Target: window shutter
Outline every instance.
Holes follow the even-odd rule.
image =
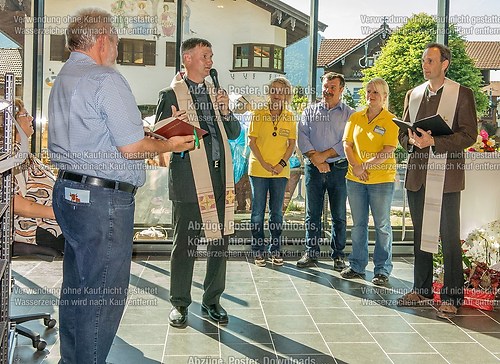
[[[156,63],[156,42],[154,41],[144,41],[143,55],[144,57],[144,65],[155,65]]]
[[[120,40],[118,43],[118,51],[117,62],[118,64],[122,64],[123,62],[123,41]]]
[[[65,42],[65,36],[63,35],[51,35],[50,38],[50,60],[53,61],[62,61],[62,62],[66,61],[69,57],[70,52],[66,49]]]
[[[168,67],[175,67],[176,49],[176,43],[174,42],[166,42],[166,61],[165,65]]]

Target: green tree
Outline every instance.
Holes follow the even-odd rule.
[[[299,85],[294,87],[294,92],[292,102],[292,109],[298,113],[300,115],[308,104],[308,99],[305,90],[302,86]]]
[[[349,89],[345,88],[345,90],[343,94],[343,102],[347,105],[354,109],[356,109],[357,105],[357,102],[355,101],[353,96]]]
[[[372,77],[383,77],[387,82],[390,89],[390,110],[399,117],[403,115],[404,98],[407,91],[425,81],[423,77],[421,65],[421,57],[426,45],[436,41],[436,22],[434,18],[422,13],[412,16],[404,26],[394,31],[384,47],[374,66],[364,71],[363,81],[365,85]],[[472,59],[466,54],[464,38],[457,33],[453,25],[450,25],[449,46],[452,52],[452,59],[450,68],[447,73],[447,77],[473,90],[476,102],[477,114],[482,115],[486,112],[488,105],[488,98],[480,89],[482,79],[480,71],[475,67]]]

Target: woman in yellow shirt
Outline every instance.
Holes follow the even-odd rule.
[[[267,92],[269,99],[268,104],[264,107],[254,111],[249,128],[249,146],[251,150],[248,173],[251,185],[252,195],[251,229],[252,233],[252,251],[254,255],[254,261],[257,266],[266,266],[265,251],[264,221],[267,197],[269,192],[269,228],[271,239],[268,249],[271,263],[275,265],[283,265],[283,260],[280,251],[283,217],[283,204],[286,186],[290,173],[288,161],[294,150],[296,137],[296,124],[292,112],[287,109],[292,99],[292,87],[289,81],[282,77],[276,77],[267,87]]]
[[[374,266],[374,277],[372,282],[377,285],[386,285],[392,270],[392,231],[390,217],[390,209],[393,195],[396,170],[396,162],[394,156],[394,152],[398,142],[398,128],[392,120],[394,115],[387,110],[389,91],[386,81],[381,78],[373,78],[366,86],[366,98],[368,106],[365,110],[352,114],[346,126],[343,139],[345,153],[349,163],[348,172],[346,176],[347,191],[353,222],[351,233],[352,247],[352,252],[349,256],[350,265],[341,272],[342,277],[350,279],[364,276],[365,270],[368,263],[368,225],[369,209],[372,213],[376,232],[375,248],[373,256]]]

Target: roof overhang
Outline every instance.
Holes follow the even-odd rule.
[[[500,81],[492,81],[490,84],[485,86],[481,88],[484,93],[488,96],[496,97],[500,97]]]
[[[334,59],[327,63],[324,67],[326,68],[330,68],[343,59],[344,59],[351,54],[355,52],[366,44],[378,37],[381,36],[385,39],[387,39],[390,33],[389,29],[382,26],[380,28],[365,38],[360,41],[357,45],[349,49]]]
[[[251,3],[270,12],[271,16],[271,25],[277,26],[286,29],[287,34],[286,39],[287,46],[292,44],[309,35],[309,29],[310,17],[296,9],[278,0],[247,0]],[[318,30],[322,32],[327,28],[327,25],[318,21]]]

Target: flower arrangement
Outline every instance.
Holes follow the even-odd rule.
[[[494,139],[489,136],[487,131],[485,130],[481,130],[478,135],[475,143],[470,147],[468,149],[469,152],[496,152],[498,148],[498,146]]]
[[[464,242],[463,247],[464,254],[470,264],[466,264],[467,268],[463,271],[468,277],[468,283],[470,287],[494,293],[499,292],[500,282],[500,270],[499,266],[500,256],[500,220],[496,220],[472,231]]]
[[[472,307],[489,310],[493,310],[493,301],[496,295],[498,300],[500,295],[500,220],[496,220],[478,228],[473,230],[462,243],[462,260],[464,264],[465,286],[465,299],[464,306]],[[443,264],[443,257],[440,243],[438,253],[433,256],[435,281],[434,286],[436,291],[438,292],[443,282],[444,273]]]
[[[473,230],[467,237],[463,244],[463,248],[465,257],[472,261],[482,262],[486,263],[489,268],[500,261],[500,220],[496,220]]]

